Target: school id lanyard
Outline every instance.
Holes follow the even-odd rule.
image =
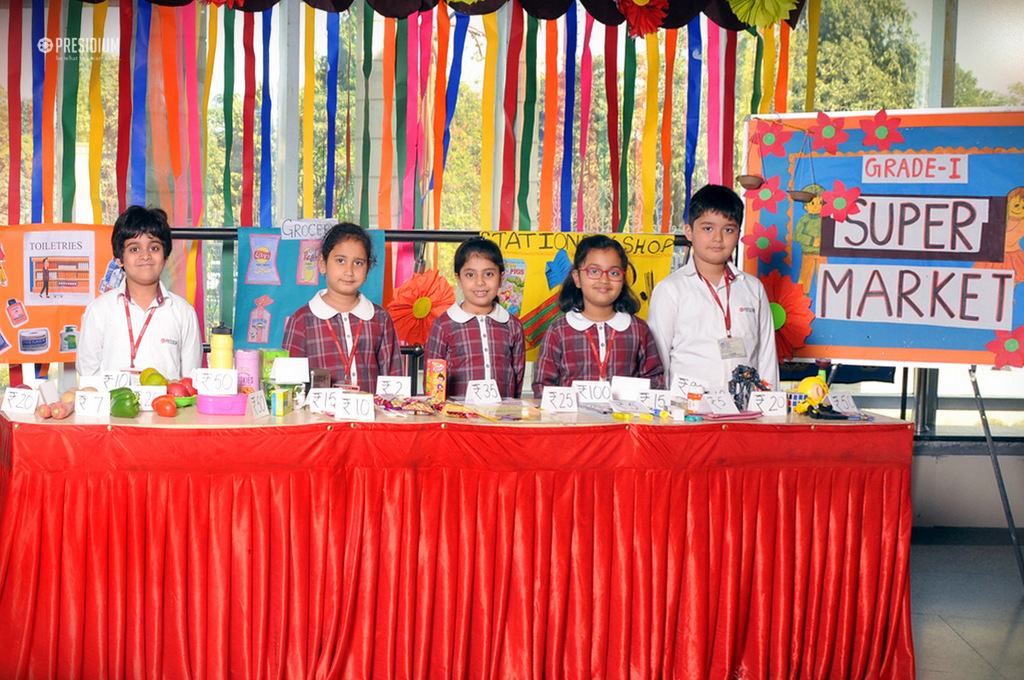
[[[129,304],[129,295],[126,289],[123,299],[129,337],[130,349],[130,368],[134,369],[135,365],[134,362],[144,334],[156,309],[156,306],[151,307],[148,312],[137,339],[134,336]]]
[[[708,288],[714,300],[723,314],[725,323],[726,337],[731,339],[731,313],[729,305],[730,297],[730,279],[727,271],[722,273],[725,278],[726,296],[726,303],[724,307],[715,289],[712,285],[703,275],[698,272],[698,275]]]
[[[600,373],[600,380],[606,380],[607,367],[612,354],[612,345],[616,332],[614,329],[609,328],[609,335],[605,355],[602,361],[599,351],[588,329],[584,332],[589,342],[594,358],[598,365]],[[596,324],[591,327],[596,328]]]
[[[350,351],[347,355],[343,350],[330,319],[327,319],[327,327],[345,368],[346,376],[349,381],[353,381],[354,377],[352,372],[352,368],[358,340],[361,333],[363,321],[360,319],[352,338]]]

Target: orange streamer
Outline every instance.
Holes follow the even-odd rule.
[[[43,221],[49,223],[53,223],[54,183],[54,165],[55,161],[54,138],[54,123],[58,74],[57,49],[51,49],[46,55],[45,60],[41,142],[42,146],[42,181]],[[62,0],[54,0],[49,4],[46,34],[52,45],[60,36],[60,22],[62,11]]]
[[[790,25],[784,21],[780,23],[780,38],[778,64],[778,68],[775,89],[775,110],[780,113],[788,111],[788,92],[789,70],[788,62],[789,58],[790,36]]]
[[[391,229],[391,207],[393,156],[392,121],[394,100],[394,71],[395,67],[396,19],[386,17],[385,24],[384,43],[382,65],[383,93],[383,104],[380,173],[378,200],[378,227],[384,229]]]
[[[542,154],[541,181],[539,191],[539,209],[538,218],[540,231],[551,231],[553,216],[554,159],[558,138],[557,130],[559,87],[558,68],[558,32],[556,20],[547,20],[546,27],[545,66],[546,70],[545,95],[545,129]],[[571,159],[563,159],[563,162],[571,162]]]

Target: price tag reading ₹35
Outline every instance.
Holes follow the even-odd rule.
[[[495,404],[501,402],[501,397],[499,389],[495,380],[492,379],[488,380],[470,380],[467,386],[466,397],[466,404]]]

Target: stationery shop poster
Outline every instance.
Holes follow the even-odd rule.
[[[86,305],[101,293],[117,285],[122,272],[112,257],[111,226],[64,223],[60,224],[15,225],[0,229],[0,298],[6,312],[0,316],[0,362],[14,363],[74,362],[81,317]]]
[[[523,322],[527,345],[527,360],[535,360],[543,334],[553,321],[563,314],[557,304],[563,281],[571,270],[577,243],[591,234],[578,232],[489,231],[480,234],[496,242],[502,250],[505,267],[505,279],[499,294],[500,302]],[[622,245],[629,260],[627,281],[641,302],[640,316],[645,319],[654,285],[670,273],[674,244],[674,235],[622,234],[606,234]]]
[[[269,349],[281,347],[286,319],[326,285],[318,266],[322,238],[337,221],[333,220],[284,220],[280,229],[238,228],[238,253],[239,273],[234,314],[235,324],[233,335],[235,348],[243,349]],[[381,304],[383,290],[384,231],[372,229],[368,231],[378,263],[370,271],[361,292],[376,304]]]
[[[745,269],[763,280],[775,311],[777,344],[796,357],[894,364],[957,363],[1002,366],[1024,363],[1024,110],[999,109],[797,114],[747,119],[748,175],[762,177],[764,185],[744,191],[747,210],[743,240]]]

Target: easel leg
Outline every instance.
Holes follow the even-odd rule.
[[[1015,551],[1015,555],[1022,582],[1024,585],[1024,559],[1017,531],[1015,526],[995,448],[983,402],[976,378],[976,365],[971,365],[969,373],[991,460],[993,467],[1002,504],[1007,523],[1010,531],[1011,541]]]

